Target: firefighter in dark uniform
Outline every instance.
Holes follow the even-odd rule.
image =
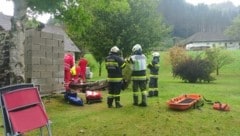
[[[120,94],[122,86],[123,75],[122,74],[122,70],[125,66],[126,65],[125,62],[121,56],[120,58],[120,51],[118,47],[116,46],[115,46],[110,49],[109,56],[107,56],[105,60],[107,72],[108,74],[108,92],[109,96],[107,98],[107,104],[109,108],[112,108],[113,106],[113,102],[115,99],[115,107],[117,108],[121,108],[122,106],[120,103]]]
[[[147,84],[146,78],[147,80],[146,73],[146,57],[142,52],[142,48],[140,44],[137,44],[133,46],[132,50],[132,54],[128,60],[128,62],[132,63],[132,78],[133,84],[132,82],[133,96],[133,105],[135,106],[139,106],[146,107],[147,105],[147,97],[146,82]],[[140,104],[138,103],[139,87],[141,91],[142,100]]]
[[[148,95],[149,97],[158,96],[158,78],[159,68],[160,54],[157,52],[153,52],[152,55],[153,57],[151,63],[147,66],[150,70],[150,74],[149,89]]]

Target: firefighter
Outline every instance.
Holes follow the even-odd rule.
[[[140,44],[137,44],[133,46],[132,50],[132,54],[129,59],[126,60],[131,63],[132,63],[132,77],[133,85],[132,83],[133,95],[133,105],[135,106],[139,106],[146,107],[147,105],[147,96],[146,85],[147,81],[146,72],[146,57],[142,52],[142,48]],[[142,100],[140,104],[138,103],[139,91],[139,87],[141,91]]]
[[[126,65],[125,62],[121,56],[120,58],[120,51],[118,47],[117,46],[113,46],[110,50],[109,54],[110,55],[105,58],[107,72],[108,74],[108,93],[107,102],[108,108],[112,108],[113,106],[113,102],[115,99],[115,107],[117,108],[121,108],[122,106],[120,103],[120,95],[122,83],[123,74],[122,76],[122,70],[125,66]]]
[[[74,59],[72,54],[70,53],[66,53],[64,56],[64,76],[65,90],[68,91],[69,91],[69,84],[71,81],[71,75],[70,70],[74,65]]]
[[[83,82],[86,82],[86,70],[88,63],[87,59],[83,56],[85,55],[82,55],[79,61],[78,65],[81,69],[80,74],[82,78]]]
[[[149,89],[148,95],[149,97],[158,96],[158,80],[159,66],[160,56],[159,52],[154,52],[153,51],[152,56],[153,57],[151,63],[147,66],[150,70],[150,74]]]

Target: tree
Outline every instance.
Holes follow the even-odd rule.
[[[111,47],[118,44],[120,34],[123,28],[122,27],[121,28],[122,24],[118,22],[121,20],[122,16],[128,12],[128,4],[125,0],[117,2],[115,1],[108,2],[110,3],[105,3],[105,6],[104,6],[100,8],[94,8],[93,12],[95,19],[92,26],[86,33],[84,36],[86,43],[87,44],[90,51],[93,55],[96,60],[99,64],[99,76],[101,76],[101,74],[102,62],[106,59],[104,59],[107,55],[108,54]]]
[[[213,65],[215,70],[216,70],[216,75],[219,75],[219,70],[224,66],[232,63],[234,60],[233,58],[227,50],[225,50],[218,48],[212,48],[214,49],[209,49],[205,51],[206,57]]]
[[[201,54],[197,54],[196,56],[189,55],[184,48],[178,47],[174,47],[169,50],[170,60],[172,67],[172,72],[174,77],[180,77],[182,80],[187,81],[191,83],[194,83],[198,81],[207,81],[209,82],[213,80],[213,78],[210,74],[213,72],[214,68],[212,62],[207,59],[201,57]]]
[[[108,53],[111,47],[115,45],[119,47],[123,51],[123,56],[127,56],[131,54],[131,50],[132,46],[138,43],[142,45],[144,52],[148,52],[154,47],[161,46],[165,39],[164,38],[168,37],[171,30],[168,26],[163,23],[162,18],[157,12],[157,7],[160,1],[136,0],[128,0],[127,3],[124,0],[121,4],[124,6],[120,6],[117,11],[116,8],[112,10],[106,7],[105,10],[101,9],[94,9],[94,15],[95,19],[91,28],[87,32],[84,36],[87,40],[86,42],[97,61],[101,64],[104,59],[103,59]]]
[[[240,15],[237,16],[237,18],[236,16],[232,22],[231,26],[230,26],[225,30],[225,34],[236,40],[240,40]]]
[[[173,70],[173,73],[174,77],[180,77],[182,80],[187,81],[190,83],[195,83],[198,81],[205,81],[209,82],[213,80],[214,78],[210,75],[213,71],[213,66],[211,62],[209,60],[205,59],[201,59],[200,57],[195,57],[197,58],[188,58],[187,60],[183,61],[176,66],[175,67]]]
[[[149,52],[155,47],[163,46],[164,40],[169,37],[171,30],[169,26],[164,23],[163,18],[158,12],[157,9],[161,1],[157,0],[153,1],[145,0],[128,0],[128,2],[130,6],[130,11],[127,15],[122,17],[120,21],[122,21],[121,24],[123,28],[120,34],[119,43],[118,45],[122,48],[123,48],[123,52],[128,55],[131,53],[131,49],[133,45],[138,44],[142,45],[143,51],[145,52]]]
[[[230,21],[239,14],[239,8],[233,5],[233,3],[229,2],[222,3],[209,5],[201,4],[194,6],[185,2],[184,0],[162,0],[159,9],[159,13],[163,14],[164,18],[164,19],[168,24],[173,26],[173,36],[176,37],[180,37],[184,38],[188,37],[193,34],[199,32],[223,32],[227,26],[229,26],[231,22]]]

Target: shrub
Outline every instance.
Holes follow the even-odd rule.
[[[177,65],[173,68],[173,76],[175,77],[179,77],[183,80],[187,82],[194,83],[195,83],[198,81],[205,81],[209,82],[215,79],[210,75],[214,70],[213,64],[209,61],[206,59],[201,59],[198,57],[194,59],[190,58],[189,58],[184,61],[183,61]]]
[[[174,66],[175,67],[179,64],[188,59],[188,57],[185,49],[184,48],[175,46],[176,47],[174,47],[169,50],[170,54],[170,58],[171,64],[174,70]]]

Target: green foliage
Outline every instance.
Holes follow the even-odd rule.
[[[225,33],[232,38],[236,40],[240,40],[240,15],[238,15],[238,16],[233,19],[235,20],[233,20],[231,25],[225,30]]]
[[[107,56],[109,51],[112,46],[116,45],[117,39],[121,30],[119,27],[121,24],[118,22],[122,15],[123,16],[128,10],[128,6],[127,1],[124,0],[116,2],[112,1],[109,4],[108,2],[104,3],[99,7],[101,8],[95,8],[93,11],[95,19],[92,26],[87,32],[84,36],[86,44],[87,44],[90,51],[98,62],[101,63],[103,62],[105,57]],[[112,5],[118,5],[113,8]],[[118,6],[121,5],[123,6]]]
[[[74,39],[73,40],[79,39],[86,30],[92,25],[93,19],[92,8],[96,8],[95,7],[98,2],[81,0],[71,0],[62,5],[57,14],[55,14],[56,18],[62,20],[65,26],[66,26],[66,30],[70,37]]]
[[[92,55],[93,54],[85,54],[84,56],[88,61],[88,68],[89,66],[92,71],[96,71],[97,70],[97,66],[98,66],[96,61]]]
[[[213,80],[214,79],[211,75],[214,69],[213,68],[213,64],[209,61],[205,59],[202,59],[198,57],[194,59],[190,58],[180,63],[176,66],[174,67],[173,72],[173,76],[176,77],[180,77],[182,80],[187,81],[191,83],[195,83],[198,81],[205,81],[209,82]]]
[[[64,4],[65,0],[27,0],[28,4],[28,7],[33,11],[41,13],[55,13],[59,11],[60,7]]]
[[[118,46],[122,48],[123,52],[128,55],[131,53],[131,49],[133,45],[138,44],[142,45],[143,50],[144,52],[148,52],[155,47],[161,47],[165,41],[165,40],[169,35],[171,28],[165,24],[164,23],[162,17],[157,11],[157,7],[158,7],[160,3],[159,1],[137,0],[128,0],[129,3],[131,11],[125,16],[121,18],[121,25],[123,25],[122,32],[121,30]]]
[[[194,83],[198,81],[207,81],[209,82],[215,79],[212,76],[211,78],[211,74],[214,70],[215,66],[213,62],[208,59],[206,59],[202,58],[202,54],[197,54],[195,51],[193,54],[189,53],[187,54],[186,50],[180,47],[174,47],[170,49],[170,60],[172,67],[172,72],[174,77],[179,77],[183,80],[187,82]]]
[[[31,19],[33,20],[28,20],[25,24],[25,29],[29,29],[36,28],[41,24],[35,19]]]
[[[219,75],[219,71],[223,66],[228,65],[232,63],[233,63],[234,60],[232,56],[231,57],[231,52],[227,50],[225,50],[218,48],[212,48],[214,49],[209,49],[205,51],[206,57],[213,65],[215,70],[216,70],[216,74]]]
[[[138,43],[142,45],[145,52],[153,48],[152,47],[161,46],[164,41],[164,38],[169,36],[170,28],[163,23],[162,18],[157,12],[157,6],[159,5],[159,1],[133,0],[107,1],[102,0],[98,1],[81,1],[79,0],[77,6],[75,3],[65,9],[61,10],[61,16],[64,21],[69,34],[72,39],[76,42],[82,45],[86,45],[89,50],[94,56],[99,63],[101,63],[107,55],[111,47],[116,45],[123,51],[126,56],[130,54],[132,46]]]
[[[197,80],[202,81],[200,80],[206,81],[210,81],[214,79],[215,78],[212,78],[210,74],[215,70],[216,70],[216,74],[219,75],[219,71],[223,66],[231,64],[234,60],[229,51],[218,48],[209,49],[204,52],[200,52],[200,54],[197,53],[199,52],[190,52],[187,54],[185,50],[182,48],[178,47],[174,47],[170,49],[170,60],[172,67],[173,75],[179,77],[183,80],[185,80],[191,82],[196,82]]]

